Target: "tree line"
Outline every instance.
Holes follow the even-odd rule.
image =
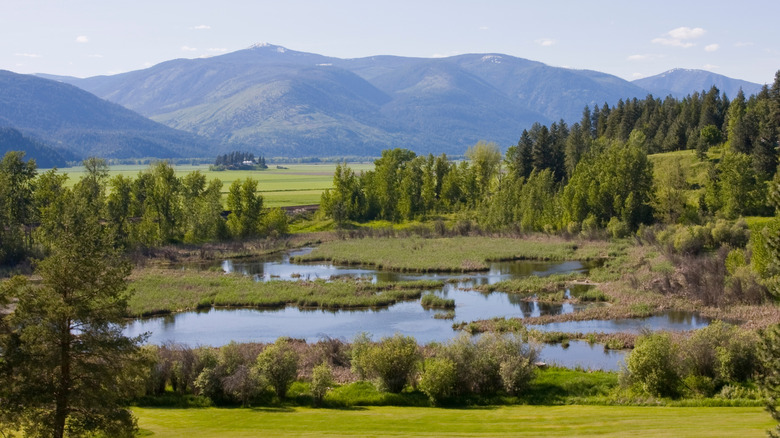
[[[109,177],[107,164],[104,159],[90,158],[84,161],[86,174],[70,188],[67,183],[68,177],[55,169],[39,174],[34,160],[24,161],[24,152],[10,151],[0,160],[0,203],[3,207],[0,213],[0,263],[13,264],[28,256],[45,254],[62,228],[62,218],[67,207],[77,199],[85,201],[92,215],[100,220],[111,234],[116,245],[121,248],[150,247],[179,242],[194,243],[216,240],[259,237],[287,232],[287,215],[279,209],[264,208],[262,195],[258,191],[258,182],[250,178],[236,180],[229,186],[226,201],[227,213],[222,200],[222,181],[216,178],[209,181],[203,173],[195,171],[178,178],[172,166],[166,162],[155,162],[134,178],[123,175]]]
[[[778,166],[778,140],[780,136],[780,70],[772,86],[747,99],[740,92],[732,102],[714,87],[707,92],[693,94],[681,100],[671,97],[622,100],[612,107],[585,107],[581,121],[569,126],[562,120],[547,126],[537,123],[521,133],[518,143],[508,148],[503,156],[496,144],[481,142],[466,150],[466,160],[455,164],[445,156],[420,156],[406,149],[385,150],[375,162],[375,169],[358,175],[344,164],[337,167],[332,188],[323,194],[321,204],[323,211],[338,223],[379,219],[393,221],[416,219],[447,212],[473,211],[483,226],[496,229],[513,225],[527,231],[576,230],[589,227],[602,228],[612,223],[614,229],[635,230],[640,224],[661,223],[694,223],[715,215],[733,218],[744,215],[772,215],[767,191]],[[686,199],[685,192],[693,188],[686,180],[687,169],[677,165],[663,171],[655,182],[648,154],[694,148],[707,167],[708,178],[701,196],[694,203]],[[723,145],[720,158],[705,161],[708,150],[715,145]]]

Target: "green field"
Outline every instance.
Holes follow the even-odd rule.
[[[223,197],[227,195],[228,188],[233,181],[250,177],[258,181],[258,187],[264,198],[266,207],[276,207],[319,204],[321,193],[332,186],[333,174],[336,166],[335,162],[325,164],[283,164],[278,169],[276,165],[270,165],[268,169],[261,171],[210,171],[208,165],[174,165],[177,176],[181,177],[198,169],[206,175],[207,181],[218,177],[223,183]],[[145,165],[117,165],[110,167],[108,175],[112,176],[121,174],[126,176],[135,178],[139,173],[150,167]],[[58,168],[59,172],[68,174],[69,178],[68,183],[73,186],[84,174],[84,167]],[[373,169],[373,164],[363,164],[351,163],[350,167],[357,172]],[[40,169],[41,173],[49,169]]]
[[[417,408],[411,407],[370,407],[339,410],[302,408],[258,408],[226,409],[222,408],[184,409],[133,408],[143,433],[157,437],[221,437],[326,436],[395,437],[399,436],[520,437],[552,436],[649,437],[765,437],[767,430],[775,424],[762,408],[714,408],[579,406],[512,406],[508,407],[483,407],[468,409]]]

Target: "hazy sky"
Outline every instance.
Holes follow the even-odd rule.
[[[296,50],[343,58],[385,55],[429,57],[473,53],[502,53],[559,66],[602,71],[630,80],[657,74],[675,67],[703,69],[758,83],[771,83],[780,64],[780,0],[704,1],[627,0],[611,1],[409,0],[380,1],[362,0],[220,0],[0,0],[0,68],[22,73],[47,73],[82,77],[117,73],[144,68],[169,59],[211,56],[242,49],[259,42],[268,42]]]

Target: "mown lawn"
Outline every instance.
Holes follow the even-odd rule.
[[[512,406],[457,409],[399,407],[372,407],[341,410],[301,408],[285,408],[227,409],[221,408],[185,409],[133,408],[144,435],[159,437],[225,437],[330,436],[393,437],[397,436],[522,437],[534,436],[667,437],[763,437],[773,424],[768,414],[761,408],[700,408],[581,406]]]

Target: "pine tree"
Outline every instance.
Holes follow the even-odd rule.
[[[124,337],[122,330],[127,304],[126,279],[131,267],[114,248],[111,234],[92,213],[89,201],[66,190],[63,214],[56,219],[61,223],[60,231],[52,242],[51,255],[39,263],[36,270],[42,279],[42,285],[29,284],[22,276],[5,283],[0,291],[0,301],[18,299],[15,311],[0,321],[4,328],[0,332],[0,421],[24,431],[27,436],[80,436],[97,432],[110,436],[132,436],[136,429],[135,422],[126,404],[135,390],[136,372],[141,370],[138,344],[142,339]]]

